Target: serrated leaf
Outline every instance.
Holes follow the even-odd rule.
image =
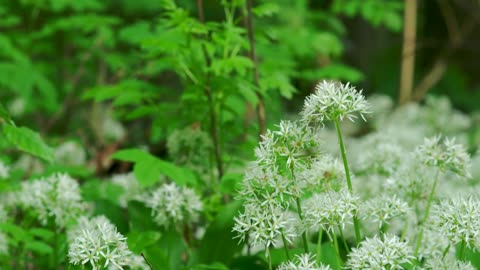
[[[18,127],[11,125],[3,125],[3,132],[6,139],[18,149],[31,154],[35,156],[39,157],[47,161],[52,162],[54,158],[54,154],[52,149],[44,143],[39,134],[26,127]]]

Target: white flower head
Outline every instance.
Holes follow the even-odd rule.
[[[318,265],[315,260],[315,256],[311,255],[312,254],[304,253],[306,254],[295,255],[294,259],[290,261],[282,263],[278,268],[278,270],[331,270],[331,268],[327,265]]]
[[[111,179],[112,183],[119,186],[123,188],[124,192],[119,198],[119,202],[122,207],[127,207],[128,201],[135,199],[137,199],[140,194],[141,190],[140,186],[133,172],[131,172],[127,174],[117,174],[112,176]]]
[[[440,205],[436,206],[432,209],[432,222],[433,224],[432,228],[438,231],[443,236],[449,239],[452,246],[453,246],[463,241],[470,247],[475,246],[480,249],[480,201],[471,197],[467,198],[463,198],[451,199],[442,201]]]
[[[413,259],[412,251],[407,242],[402,242],[397,236],[386,234],[381,237],[376,236],[372,238],[368,238],[361,242],[359,247],[352,250],[348,255],[348,259],[345,266],[352,270],[373,269],[404,269],[402,265],[405,264],[410,264],[410,260]]]
[[[6,164],[1,161],[0,162],[0,180],[5,179],[7,179],[9,176],[10,167],[6,165]]]
[[[361,209],[360,213],[363,219],[367,220],[374,223],[378,225],[378,228],[380,228],[384,225],[388,224],[392,219],[406,214],[409,210],[408,204],[395,196],[387,195],[382,195],[382,196],[371,199],[365,202],[365,203]]]
[[[8,255],[9,253],[7,237],[4,233],[0,232],[0,255]]]
[[[76,166],[83,166],[86,162],[86,153],[83,146],[81,146],[78,142],[72,141],[66,141],[60,145],[56,148],[54,154],[55,156],[55,160],[62,164]]]
[[[465,262],[456,260],[454,256],[445,256],[439,255],[441,256],[434,257],[427,260],[424,267],[420,269],[424,270],[475,270],[476,268],[469,262]]]
[[[349,84],[343,84],[339,82],[329,81],[324,80],[315,87],[315,93],[307,97],[301,115],[303,121],[307,123],[318,123],[322,124],[326,121],[331,121],[337,119],[342,120],[347,117],[350,121],[354,121],[356,117],[355,113],[357,113],[365,120],[364,115],[369,113],[369,106],[363,95],[361,90],[357,91],[354,87]]]
[[[103,216],[99,216],[91,219],[84,217],[79,218],[78,226],[68,232],[69,246],[68,256],[70,263],[74,265],[89,265],[94,269],[104,269],[108,267],[110,269],[123,269],[123,267],[131,265],[133,254],[128,248],[126,242],[126,238],[118,232],[116,228],[108,219]]]
[[[145,198],[144,201],[148,207],[152,209],[152,215],[154,218],[155,222],[161,226],[167,227],[171,224],[190,222],[197,222],[200,213],[203,209],[203,205],[199,196],[194,191],[187,187],[180,187],[173,183],[168,184],[164,184]]]
[[[433,137],[424,139],[424,144],[417,147],[416,152],[419,159],[425,164],[431,166],[440,168],[442,170],[448,170],[453,172],[462,177],[471,178],[470,173],[471,159],[464,146],[459,144],[455,144],[455,139],[444,138],[443,141],[441,136],[435,136]]]
[[[249,243],[253,246],[261,246],[265,247],[274,246],[274,247],[279,246],[282,241],[282,234],[290,244],[297,235],[297,234],[290,224],[295,220],[277,204],[246,203],[244,212],[234,218],[235,224],[233,228],[233,231],[238,233],[237,237],[240,241],[244,241],[248,238]]]
[[[313,195],[313,196],[303,202],[302,206],[305,218],[306,227],[319,227],[326,231],[331,238],[332,234],[339,227],[344,228],[346,224],[350,224],[354,215],[356,215],[358,207],[359,198],[351,195],[347,189],[343,189],[338,192],[334,191],[329,191]]]
[[[32,209],[37,213],[42,224],[47,224],[49,218],[53,218],[57,226],[64,227],[81,215],[87,210],[87,205],[82,200],[78,183],[67,174],[58,173],[50,176],[29,182],[23,182],[21,190],[18,195],[18,199],[21,204],[27,208]]]

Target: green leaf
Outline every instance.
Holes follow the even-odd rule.
[[[240,183],[243,177],[243,174],[239,173],[228,173],[223,176],[221,180],[220,187],[220,191],[224,193],[230,194],[234,194],[236,190],[238,187],[238,183]]]
[[[161,237],[161,233],[154,231],[146,231],[142,232],[134,231],[128,234],[127,238],[127,242],[129,249],[133,251],[134,253],[139,254],[144,251],[147,247],[154,245],[160,238]]]
[[[11,120],[10,116],[6,109],[5,109],[1,103],[0,104],[0,123],[1,125],[4,121],[6,122],[10,122]]]
[[[39,134],[25,127],[18,127],[11,125],[3,125],[3,132],[5,137],[8,141],[19,149],[26,152],[50,162],[52,162],[54,158],[53,150],[49,146],[44,143]]]
[[[229,268],[223,264],[217,262],[209,265],[203,264],[196,265],[191,268],[193,270],[229,270]]]
[[[52,253],[54,249],[47,244],[43,242],[39,241],[30,241],[26,243],[25,248],[27,250],[32,251],[41,255],[47,255]]]
[[[48,241],[49,240],[54,236],[54,232],[53,232],[50,230],[42,228],[33,228],[28,231],[30,235],[40,238],[40,239]]]

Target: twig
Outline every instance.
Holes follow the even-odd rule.
[[[449,41],[447,45],[437,57],[432,67],[428,73],[423,77],[417,87],[415,87],[414,94],[415,92],[414,100],[418,101],[423,99],[429,90],[437,83],[438,83],[443,76],[447,68],[449,56],[464,43],[466,38],[471,32],[474,28],[480,18],[480,14],[476,14],[476,15],[469,18],[458,31],[455,38],[450,37]],[[445,16],[446,14],[441,13]]]
[[[211,125],[210,126],[210,130],[214,146],[214,151],[217,169],[218,175],[218,181],[222,178],[224,173],[223,170],[223,162],[221,154],[221,150],[218,127],[217,118],[212,90],[210,84],[210,73],[208,72],[206,76],[205,89],[205,93],[207,97],[209,106],[209,113]],[[197,5],[199,21],[203,24],[205,24],[205,20],[202,0],[197,0]],[[204,44],[202,42],[202,48],[205,59],[206,60],[207,68],[211,66],[211,60],[208,54]]]
[[[250,46],[249,57],[254,64],[253,71],[254,82],[257,89],[256,93],[258,100],[257,109],[256,107],[259,126],[259,140],[261,140],[263,135],[266,131],[266,119],[265,110],[264,99],[260,91],[259,75],[258,64],[258,60],[256,54],[256,49],[255,42],[253,21],[252,6],[252,0],[246,0],[247,15],[245,23],[248,31],[248,37]]]
[[[151,264],[145,256],[143,252],[142,251],[141,255],[144,260],[151,270],[154,270],[153,266]]]
[[[402,57],[401,72],[400,89],[399,96],[399,103],[403,104],[410,101],[412,92],[414,73],[415,52],[416,34],[417,1],[418,0],[406,0],[404,16],[404,23],[405,23],[403,39]]]

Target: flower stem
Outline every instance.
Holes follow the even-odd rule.
[[[343,244],[345,249],[347,252],[348,253],[350,253],[350,250],[348,245],[344,236],[343,230],[341,226],[338,226],[339,232],[340,232],[340,236],[342,239]]]
[[[282,239],[284,246],[284,250],[288,261],[289,259],[290,261],[290,257],[288,247],[288,243],[284,234],[283,229],[281,232]]]
[[[343,139],[342,133],[340,128],[340,124],[338,119],[337,117],[334,121],[335,126],[340,146],[340,149],[345,171],[347,182],[348,189],[351,195],[353,195],[353,187],[352,187],[350,171],[348,162],[346,154],[346,151]],[[361,238],[359,223],[358,219],[356,215],[354,215],[353,218],[354,227],[356,240],[357,244],[360,242]]]
[[[272,267],[272,263],[270,251],[270,247],[268,246],[266,246],[266,254],[268,265],[268,269],[270,270],[274,269]]]
[[[317,262],[319,265],[321,261],[322,247],[322,239],[323,233],[322,229],[319,229],[318,235],[317,246]]]
[[[307,231],[305,230],[302,234],[303,243],[304,247],[306,253],[309,253],[308,243],[307,236]],[[298,213],[299,217],[302,222],[302,224],[304,220],[301,208],[300,198],[298,196],[296,199],[297,209],[298,207]]]
[[[339,269],[340,268],[341,270],[342,264],[342,260],[340,254],[338,242],[337,236],[336,236],[334,232],[333,236],[333,240],[334,246],[336,252],[336,256]]]
[[[426,222],[428,218],[431,206],[435,192],[438,180],[439,175],[439,171],[438,170],[435,176],[433,185],[428,198],[427,204],[422,222],[420,232],[417,238],[414,253],[415,258],[418,254],[423,238],[424,230],[425,230]]]
[[[460,248],[458,254],[458,258],[460,261],[464,261],[465,254],[465,250],[466,244],[465,240],[462,240],[460,246]]]

